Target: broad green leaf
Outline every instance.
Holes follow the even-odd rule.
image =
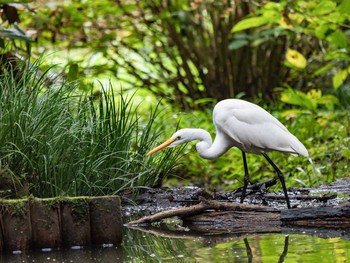
[[[322,96],[322,91],[319,89],[313,89],[311,90],[306,94],[309,98],[313,100],[317,100],[321,98]]]
[[[259,32],[259,36],[264,36],[271,37],[269,36],[277,37],[282,35],[286,35],[286,31],[285,28],[281,27],[277,27],[268,29],[264,30],[261,30],[261,32]],[[235,37],[236,39],[236,34]]]
[[[342,13],[346,14],[350,14],[350,1],[348,0],[342,0],[341,4],[338,6],[338,10]]]
[[[267,42],[269,39],[270,38],[259,38],[255,40],[251,43],[252,48],[253,47],[256,47],[262,44],[263,43]]]
[[[348,75],[348,71],[346,70],[338,70],[338,72],[333,76],[332,80],[333,84],[333,88],[336,90],[342,85],[344,81],[347,77]]]
[[[283,11],[284,5],[279,4],[281,3],[277,3],[270,1],[265,4],[267,5],[264,5],[264,10],[272,10],[276,12],[280,12],[282,9]]]
[[[234,35],[234,39],[236,40],[240,39],[238,40],[245,40],[250,38],[251,37],[250,34],[247,34],[243,32],[242,33],[238,33]]]
[[[19,31],[15,29],[10,29],[0,28],[0,37],[8,38],[13,39],[17,39],[26,41],[30,42],[31,40],[31,39]]]
[[[281,95],[281,101],[292,105],[296,105],[301,107],[312,111],[316,110],[317,106],[317,103],[310,98],[304,93],[300,91],[291,89],[286,89],[288,90],[284,90]]]
[[[289,13],[288,15],[289,19],[294,23],[292,24],[298,24],[302,23],[305,18],[305,16],[301,14],[297,13]]]
[[[326,38],[327,41],[337,46],[337,47],[344,48],[347,46],[347,39],[346,35],[342,32],[338,31],[335,31],[327,37]]]
[[[323,15],[332,12],[336,7],[336,3],[333,1],[323,1],[325,0],[321,1],[320,2],[315,8],[313,11],[314,14],[317,15]]]
[[[68,81],[73,81],[78,79],[78,74],[79,68],[77,63],[74,63],[69,66],[68,77]]]
[[[313,73],[313,76],[317,76],[321,75],[326,72],[330,70],[334,67],[334,63],[330,63],[326,65],[317,70]]]
[[[342,152],[342,154],[345,158],[350,160],[350,149],[343,149]]]
[[[294,68],[303,69],[306,67],[307,63],[306,59],[302,54],[297,51],[292,49],[288,49],[286,55],[287,66],[294,67]]]
[[[269,18],[268,18],[264,16],[260,16],[258,17],[253,17],[244,19],[240,21],[233,27],[232,32],[237,32],[248,29],[260,26],[265,25],[268,23],[269,23]]]
[[[293,25],[289,23],[287,23],[286,19],[283,17],[281,17],[279,23],[277,24],[281,25],[279,26],[285,29],[289,29],[293,28]]]
[[[333,87],[336,91],[343,83],[342,75],[340,71],[338,71],[337,74],[334,75],[332,79]]]
[[[232,42],[228,45],[228,49],[231,50],[237,49],[242,47],[248,45],[249,42],[247,40],[243,40],[244,39],[240,40],[236,40]]]
[[[304,110],[300,109],[291,109],[283,111],[281,115],[282,115],[282,117],[289,119],[294,118],[299,115],[303,114],[304,112]]]
[[[338,49],[338,50],[331,51],[331,50],[326,54],[325,55],[325,60],[349,60],[350,62],[350,57],[346,51]]]
[[[329,30],[329,25],[325,23],[326,24],[323,24],[319,26],[315,29],[315,33],[316,37],[320,39],[324,39],[325,37],[326,32]]]
[[[326,105],[333,104],[339,104],[339,102],[338,98],[332,95],[323,95],[323,96],[319,98],[317,102],[319,103],[317,104],[322,104]]]
[[[325,21],[326,21],[332,26],[335,28],[339,25],[346,23],[347,17],[348,17],[347,15],[342,13],[338,11],[333,11],[334,12],[330,13],[329,14],[324,16]]]

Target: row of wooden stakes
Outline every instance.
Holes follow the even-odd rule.
[[[101,245],[114,246],[120,244],[122,240],[122,223],[120,198],[117,196],[107,196],[103,197],[85,197],[63,198],[52,198],[42,199],[31,197],[27,199],[11,200],[0,200],[0,252],[11,252],[13,253],[35,249],[43,250],[48,249],[53,249],[61,247],[80,247],[94,245]]]

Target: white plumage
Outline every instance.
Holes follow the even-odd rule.
[[[303,144],[293,135],[289,132],[285,126],[269,113],[258,105],[245,101],[237,99],[229,99],[219,102],[215,107],[213,113],[213,121],[219,134],[223,134],[228,143],[229,143],[248,153],[253,153],[258,154],[271,151],[277,151],[299,155],[308,156],[308,152]]]

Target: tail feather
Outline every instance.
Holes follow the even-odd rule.
[[[295,154],[300,155],[307,157],[309,157],[309,155],[308,151],[304,145],[293,135],[292,134],[293,139],[291,141],[291,147],[295,152]]]

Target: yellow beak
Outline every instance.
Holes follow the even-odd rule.
[[[169,139],[160,145],[153,149],[145,155],[148,156],[154,153],[159,151],[168,146],[176,140],[176,138],[171,138]]]

